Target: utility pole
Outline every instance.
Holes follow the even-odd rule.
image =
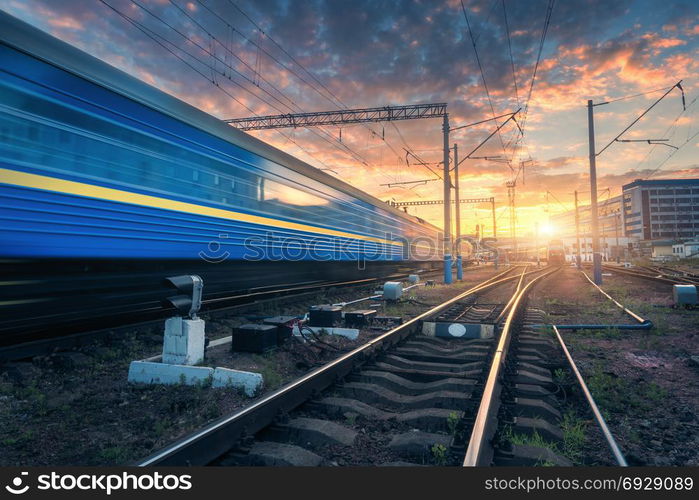
[[[455,207],[456,235],[455,233],[456,241],[456,264],[457,280],[462,280],[463,278],[462,257],[461,252],[461,228],[460,207],[459,184],[459,172],[458,151],[458,147],[456,143],[454,143],[454,185]]]
[[[619,238],[620,216],[619,212],[618,212],[616,213],[615,214],[615,225],[616,247],[616,263],[619,264],[620,262],[620,255]]]
[[[451,250],[451,187],[449,165],[449,156],[450,152],[449,141],[449,126],[448,113],[445,112],[443,116],[443,146],[444,156],[443,160],[444,200],[444,244],[443,248],[444,254],[444,280],[445,284],[451,284],[453,281],[452,276],[451,263],[452,259]]]
[[[517,247],[516,234],[516,222],[515,199],[515,193],[516,181],[509,181],[505,183],[508,190],[509,218],[510,216],[510,232],[511,242],[513,250],[513,259],[516,260],[518,251]]]
[[[581,258],[580,235],[580,223],[578,205],[578,194],[577,189],[574,193],[575,198],[575,215],[576,237],[576,265],[578,269],[581,269]]]
[[[536,236],[534,239],[534,247],[536,254],[536,267],[541,267],[541,262],[539,259],[539,222],[537,221],[535,225],[536,229]]]
[[[493,229],[493,238],[497,239],[497,229],[496,220],[495,205],[495,201],[494,196],[491,200],[492,223]]]
[[[593,279],[595,284],[602,285],[602,276],[600,246],[597,195],[596,166],[595,138],[594,129],[593,101],[588,99],[588,118],[589,140],[589,159],[591,198],[590,210],[591,214],[592,243],[593,257]]]

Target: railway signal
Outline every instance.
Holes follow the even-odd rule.
[[[203,279],[197,275],[181,275],[179,276],[169,277],[164,280],[164,285],[177,290],[181,294],[165,298],[163,302],[164,307],[171,309],[174,308],[183,316],[187,316],[191,319],[196,319],[196,314],[201,308],[203,285]]]

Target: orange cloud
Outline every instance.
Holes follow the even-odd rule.
[[[84,28],[81,22],[74,18],[69,16],[65,16],[63,17],[48,19],[48,23],[52,26],[56,28],[62,28],[67,29],[80,30],[84,29]]]

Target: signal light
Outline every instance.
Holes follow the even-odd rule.
[[[192,319],[195,319],[197,313],[201,307],[203,284],[202,278],[197,275],[183,275],[166,278],[163,283],[165,286],[176,289],[181,294],[165,298],[162,302],[164,307],[170,309],[174,308],[178,311],[180,315],[187,316]]]

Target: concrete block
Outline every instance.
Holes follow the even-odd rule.
[[[673,287],[673,300],[675,305],[680,306],[693,305],[697,305],[698,299],[697,289],[695,285],[679,285],[675,284]]]
[[[214,369],[207,367],[201,367],[142,361],[134,361],[130,364],[128,376],[128,381],[135,383],[158,384],[175,384],[184,383],[188,385],[195,385],[201,383],[205,383],[214,373]]]
[[[401,282],[389,282],[384,283],[383,292],[383,298],[386,300],[398,300],[402,295],[403,287]]]
[[[164,364],[170,364],[193,365],[200,363],[204,360],[205,332],[205,323],[201,318],[193,319],[186,319],[179,317],[173,317],[167,319],[165,323],[165,330],[163,344],[163,353],[162,360]]]
[[[494,325],[486,324],[473,324],[453,322],[435,322],[427,321],[423,323],[422,334],[430,337],[449,338],[480,339],[493,338],[494,334]]]
[[[263,376],[259,373],[250,372],[218,367],[213,370],[213,388],[229,387],[243,389],[246,395],[253,397],[262,386],[263,382]]]

